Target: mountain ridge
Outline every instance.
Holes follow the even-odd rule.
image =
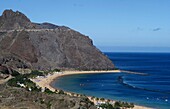
[[[105,70],[114,69],[114,65],[101,51],[94,46],[92,41],[89,37],[82,34],[74,30],[64,26],[60,26],[48,23],[32,23],[25,15],[18,11],[15,12],[11,10],[5,10],[0,18],[0,65],[6,65],[14,69],[23,68],[28,68],[38,70],[48,70],[57,68],[62,69],[86,70]]]

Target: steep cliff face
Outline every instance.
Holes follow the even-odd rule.
[[[114,69],[114,66],[110,60],[104,55],[93,45],[92,41],[89,37],[82,34],[67,27],[54,25],[47,23],[40,24],[36,23],[32,23],[25,15],[20,12],[14,12],[11,10],[5,10],[0,18],[0,64],[5,64],[13,68],[20,68],[20,67],[43,70],[56,69],[54,68],[85,70],[95,70],[110,69]]]

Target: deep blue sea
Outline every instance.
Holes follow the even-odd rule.
[[[55,87],[68,91],[73,92],[84,94],[91,96],[104,97],[109,99],[125,101],[130,102],[132,102],[136,104],[155,108],[160,109],[170,109],[170,53],[113,53],[109,52],[111,53],[105,53],[113,62],[117,68],[124,70],[132,71],[137,72],[145,73],[149,74],[147,76],[131,74],[122,73],[112,74],[108,73],[100,74],[88,74],[70,75],[61,77],[55,81],[52,85]],[[84,85],[79,85],[82,84]]]

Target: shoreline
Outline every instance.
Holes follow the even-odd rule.
[[[51,86],[52,82],[58,78],[59,77],[68,75],[81,74],[90,74],[105,73],[119,73],[122,71],[118,70],[110,70],[106,71],[69,71],[57,72],[59,73],[55,72],[51,75],[52,74],[45,76],[47,77],[38,77],[34,79],[31,79],[31,80],[41,87],[44,88],[46,88],[44,87],[51,89],[49,90],[54,91],[57,89],[55,88],[54,88]]]
[[[31,79],[31,81],[32,81],[42,88],[46,89],[45,88],[45,87],[49,89],[54,92],[57,88],[52,87],[52,83],[58,78],[62,76],[70,75],[79,74],[91,74],[106,73],[121,73],[121,70],[109,70],[107,71],[67,71],[59,72],[55,72],[52,74],[50,74],[45,77],[38,77],[34,79]],[[153,108],[146,107],[144,106],[134,105],[134,108],[132,109],[151,109]],[[86,96],[95,104],[97,104],[99,100],[98,101],[90,99],[93,97],[89,96]],[[71,95],[71,92],[63,91],[65,92],[70,95]],[[111,100],[112,104],[113,103],[117,100]]]

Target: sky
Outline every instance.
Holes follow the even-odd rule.
[[[11,9],[15,11],[18,10],[23,13],[33,22],[39,22],[37,23],[48,22],[53,23],[57,25],[64,25],[69,27],[77,31],[90,37],[93,41],[94,45],[98,47],[100,50],[104,51],[127,52],[170,52],[170,0],[0,0],[0,15],[6,9]]]

